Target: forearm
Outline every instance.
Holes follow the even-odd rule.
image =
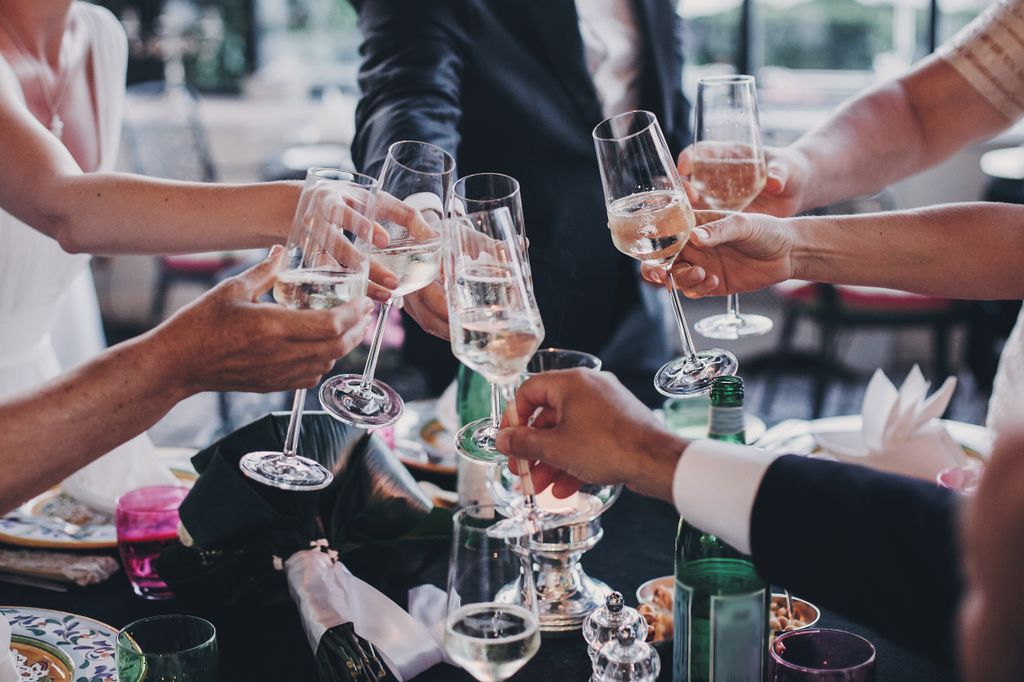
[[[177,253],[264,247],[283,242],[287,238],[301,187],[293,183],[276,183],[229,185],[175,182],[125,174],[97,173],[71,175],[55,181],[51,205],[25,220],[52,236],[69,252],[86,252],[100,255]]]
[[[0,445],[0,510],[8,510],[55,484],[94,459],[149,428],[188,392],[163,353],[156,331],[113,347],[91,361],[33,391],[0,402],[0,424],[4,437]]]
[[[975,202],[947,205],[906,211],[846,216],[796,218],[790,221],[794,231],[793,278],[819,282],[887,287],[923,294],[962,299],[1024,299],[1024,278],[1020,278],[1020,264],[1024,262],[1024,206]]]

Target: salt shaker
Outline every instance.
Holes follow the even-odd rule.
[[[602,646],[593,668],[592,682],[656,682],[661,668],[659,655],[653,647],[635,636],[634,630],[628,627],[621,627],[616,634],[616,638]]]
[[[635,638],[641,641],[645,640],[647,631],[647,623],[637,610],[625,605],[623,596],[620,592],[614,591],[606,598],[605,605],[594,610],[586,619],[583,626],[583,636],[588,644],[588,649],[592,662],[596,662],[598,653],[604,644],[615,639],[619,629],[625,627],[633,633]]]

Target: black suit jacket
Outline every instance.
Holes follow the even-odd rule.
[[[364,41],[359,79],[363,95],[357,110],[353,157],[361,171],[376,174],[392,141],[414,139],[435,143],[455,155],[459,175],[493,171],[509,174],[520,181],[536,291],[547,333],[546,344],[600,353],[630,308],[637,304],[639,282],[635,265],[615,250],[608,235],[605,208],[591,130],[604,117],[587,68],[573,0],[363,0],[356,2]],[[641,106],[657,113],[674,154],[688,144],[689,107],[681,92],[681,25],[672,0],[633,0],[642,40]],[[438,340],[424,341],[413,328],[410,348],[426,356],[417,364],[438,366],[451,356]],[[443,381],[449,380],[455,364],[448,364]]]
[[[751,517],[751,542],[755,564],[763,579],[785,586],[801,596],[862,623],[903,644],[944,662],[953,661],[955,620],[963,587],[958,540],[958,496],[933,484],[852,465],[785,455],[770,465],[758,491]]]

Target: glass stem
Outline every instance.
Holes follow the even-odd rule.
[[[502,396],[496,383],[489,383],[490,395],[490,427],[497,432],[500,426],[502,413]]]
[[[376,325],[370,347],[360,386],[361,391],[367,391],[373,381],[378,360],[383,335],[389,314],[395,299],[393,296],[388,301],[381,305]]]
[[[731,320],[738,321],[740,317],[738,301],[738,294],[729,294],[727,297],[727,317]]]
[[[698,357],[682,308],[678,290],[674,286],[670,269],[666,267],[664,279],[672,305],[676,324],[682,345],[682,354],[688,362],[703,367],[703,361]]]
[[[306,394],[307,389],[300,389],[295,392],[292,409],[286,433],[283,449],[283,454],[287,457],[295,456],[297,452],[298,441]]]
[[[532,478],[531,463],[527,460],[520,459],[520,477],[522,482],[524,494],[524,505],[529,516],[533,516],[537,508],[535,487]],[[511,426],[521,426],[515,400],[515,396],[517,388],[517,383],[513,381],[500,386],[501,395],[505,402],[505,408]]]

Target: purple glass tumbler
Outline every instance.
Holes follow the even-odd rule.
[[[122,495],[117,501],[116,516],[116,526],[119,549],[126,572],[135,593],[143,598],[152,600],[167,599],[173,596],[167,585],[157,574],[156,561],[163,549],[178,544],[179,506],[190,490],[181,486],[162,485],[141,488]]]
[[[858,635],[841,630],[816,628],[791,631],[776,638],[770,646],[770,670],[769,681],[774,682],[875,682],[875,648],[869,641]]]

